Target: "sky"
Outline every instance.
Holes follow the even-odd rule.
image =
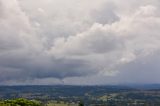
[[[141,84],[160,83],[160,39],[160,0],[82,0],[0,0],[0,85],[52,85],[56,84],[77,85],[95,85],[118,84]]]

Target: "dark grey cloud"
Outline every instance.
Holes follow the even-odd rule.
[[[32,0],[0,0],[0,84],[30,84],[34,84],[42,82],[42,84],[55,84],[59,83],[74,84],[81,81],[81,84],[89,84],[122,83],[129,79],[126,83],[131,82],[140,81],[145,83],[146,81],[154,82],[158,81],[158,76],[153,78],[153,75],[157,75],[159,72],[158,60],[159,56],[155,53],[160,49],[159,42],[160,26],[159,1],[155,0],[150,0],[135,1],[131,0],[127,2],[123,0],[118,1],[116,0],[99,0],[95,1],[91,4],[89,0],[71,0],[67,2],[64,0],[38,0],[33,2]],[[148,81],[147,77],[152,77]],[[138,71],[140,67],[142,70]],[[139,76],[143,74],[144,77]],[[147,61],[147,63],[143,63]]]
[[[119,83],[131,83],[146,84],[155,83],[159,83],[159,77],[158,77],[160,73],[159,68],[160,68],[159,63],[160,56],[159,55],[159,51],[154,52],[156,53],[150,55],[139,58],[138,58],[135,60],[127,64],[127,68],[126,66],[123,66],[119,69],[121,73],[118,74],[117,78],[119,81]]]

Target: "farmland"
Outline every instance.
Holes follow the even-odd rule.
[[[80,106],[80,103],[85,106],[160,106],[160,88],[157,86],[151,87],[153,86],[145,87],[147,86],[142,87],[122,86],[1,86],[0,89],[0,100],[1,98],[0,106],[22,106],[18,104],[20,103],[18,102],[14,102],[19,98],[26,98],[24,99],[19,99],[31,105],[25,105],[28,106],[33,106],[30,104],[33,104],[39,106]],[[17,105],[10,105],[13,103],[17,103]]]

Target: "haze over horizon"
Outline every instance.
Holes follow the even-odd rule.
[[[138,1],[132,0],[93,0],[95,1],[87,0],[0,0],[0,85],[52,85],[56,84],[81,85],[94,85],[117,84],[127,84],[131,83],[140,84],[146,84],[155,83],[160,84],[160,5],[160,0],[142,0]]]

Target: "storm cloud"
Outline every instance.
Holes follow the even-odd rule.
[[[158,83],[159,77],[154,75],[160,74],[159,60],[156,58],[160,57],[158,54],[160,50],[160,2],[157,0],[145,0],[137,1],[131,0],[127,1],[121,0],[96,0],[91,2],[90,0],[33,0],[0,0],[0,83],[3,84],[55,84],[59,83],[72,84],[90,84],[125,83],[133,83],[137,82],[146,83]]]

